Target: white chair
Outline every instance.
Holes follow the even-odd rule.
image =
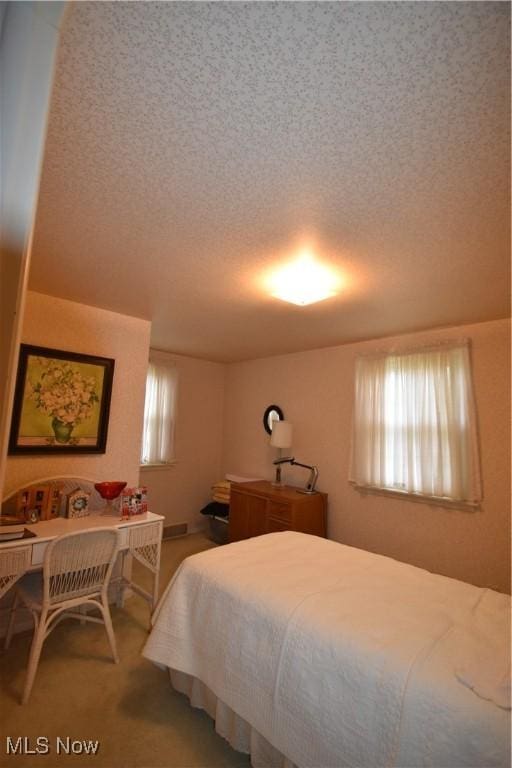
[[[83,532],[66,534],[49,543],[45,552],[42,577],[40,572],[28,574],[22,578],[16,588],[15,598],[11,611],[5,643],[5,649],[10,645],[15,611],[20,600],[32,612],[35,626],[22,702],[26,704],[31,691],[44,641],[61,620],[68,617],[105,624],[114,662],[119,663],[108,600],[108,585],[119,548],[119,532],[112,528],[95,528]],[[93,606],[99,609],[101,618],[73,610],[81,606]]]

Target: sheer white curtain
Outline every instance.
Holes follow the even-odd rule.
[[[175,458],[174,443],[175,409],[177,386],[177,371],[173,363],[150,360],[147,374],[141,464],[162,464],[170,462]]]
[[[356,363],[355,402],[350,480],[356,485],[404,492],[474,504],[481,500],[481,488],[477,447],[475,415],[468,344],[462,344],[390,355],[359,358]]]

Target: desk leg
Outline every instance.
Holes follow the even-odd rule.
[[[151,613],[153,613],[156,607],[158,601],[159,593],[159,569],[153,575],[153,587],[152,596],[151,609]]]
[[[125,601],[125,594],[124,579],[130,580],[131,574],[131,557],[127,558],[129,554],[129,550],[123,550],[120,554],[120,562],[118,566],[120,570],[119,576],[117,583],[116,606],[123,609]]]

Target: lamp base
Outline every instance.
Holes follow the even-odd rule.
[[[274,487],[284,487],[284,483],[281,478],[281,466],[277,464],[276,469],[276,473],[275,478],[272,482],[271,480],[271,485]]]

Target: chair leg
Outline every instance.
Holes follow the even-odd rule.
[[[119,568],[119,574],[117,582],[116,595],[116,606],[121,609],[124,607],[125,597],[125,589],[123,584],[123,580],[125,572],[127,566],[126,561],[127,549],[120,552],[117,563],[115,567],[116,569]],[[111,583],[113,581],[111,578]]]
[[[116,644],[108,601],[108,595],[104,600],[103,597],[99,605],[103,618],[112,654],[114,662],[118,665],[119,659],[116,648]]]
[[[21,704],[24,704],[28,701],[33,685],[45,636],[47,625],[46,614],[42,614],[37,621],[30,652],[27,674]]]
[[[8,625],[6,634],[4,642],[4,649],[6,650],[9,648],[12,637],[15,616],[19,600],[19,595],[17,589],[16,589],[10,611]]]

